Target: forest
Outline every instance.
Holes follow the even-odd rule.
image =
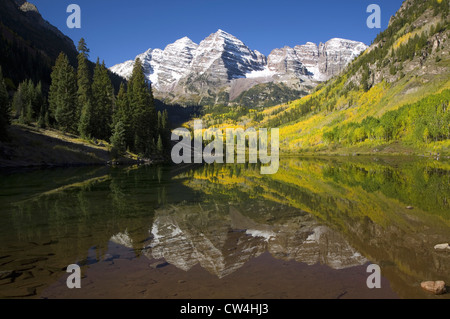
[[[413,104],[406,105],[396,110],[390,111],[379,118],[370,116],[364,119],[361,123],[351,122],[341,126],[337,126],[323,135],[324,139],[327,143],[337,143],[345,145],[352,145],[370,140],[372,141],[377,140],[386,142],[400,140],[405,140],[419,145],[425,143],[442,141],[450,138],[450,113],[448,109],[450,98],[450,90],[446,90],[438,94],[429,96]]]
[[[13,120],[23,125],[35,125],[41,128],[55,128],[65,133],[78,135],[89,141],[101,140],[110,142],[112,146],[111,151],[113,157],[120,155],[128,151],[147,158],[156,155],[165,155],[170,142],[170,131],[168,114],[167,110],[161,111],[156,111],[151,85],[146,81],[139,58],[135,64],[133,73],[127,84],[122,83],[116,96],[109,73],[105,65],[98,58],[92,75],[90,70],[89,51],[84,39],[80,39],[78,46],[77,68],[72,67],[66,54],[61,53],[56,60],[51,73],[51,83],[47,95],[42,86],[42,82],[35,83],[31,78],[20,83],[11,100],[0,68],[0,140],[9,140],[7,127]]]

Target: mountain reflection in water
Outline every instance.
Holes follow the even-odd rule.
[[[245,216],[233,205],[222,205],[202,206],[201,204],[173,206],[157,210],[151,230],[152,241],[144,248],[143,254],[155,259],[164,259],[169,263],[187,272],[197,263],[220,278],[224,277],[237,270],[252,258],[256,257],[267,251],[277,258],[285,260],[293,260],[311,265],[318,263],[325,264],[335,269],[340,269],[363,264],[368,261],[348,245],[343,237],[328,227],[321,225],[310,215],[292,208],[276,205],[270,206],[262,204],[249,204],[245,210],[258,212],[260,218],[271,220],[270,224],[258,223]],[[111,240],[131,247],[131,241],[126,234],[116,234]],[[283,219],[279,224],[273,214],[283,211]]]
[[[85,269],[105,261],[136,260],[161,261],[189,274],[198,265],[220,279],[238,276],[245,265],[267,254],[277,260],[313,265],[323,265],[335,270],[347,270],[369,263],[379,264],[384,278],[400,297],[409,298],[433,297],[420,290],[420,282],[424,280],[443,280],[450,283],[450,253],[434,251],[434,245],[450,241],[450,218],[448,196],[450,192],[450,167],[448,163],[407,158],[399,159],[326,158],[318,159],[285,158],[281,160],[279,173],[262,176],[257,165],[211,165],[187,168],[156,167],[116,168],[84,168],[23,172],[2,175],[0,186],[0,297],[39,297],[43,290],[67,276],[64,270],[69,264],[78,263]],[[127,249],[127,253],[110,254],[111,242]]]

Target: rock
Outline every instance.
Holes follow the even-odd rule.
[[[161,268],[166,266],[169,265],[167,262],[163,261],[156,261],[156,262],[149,264],[149,267],[155,269]]]
[[[436,295],[440,295],[446,293],[445,281],[426,281],[421,283],[421,287],[425,290],[432,293]]]
[[[20,6],[20,8],[19,9],[24,12],[32,12],[39,13],[39,12],[36,6],[33,4],[26,1]]]
[[[415,207],[412,206],[407,206],[406,209],[411,210]]]
[[[441,244],[438,244],[434,246],[434,249],[438,251],[450,251],[450,247],[449,243],[445,243]]]

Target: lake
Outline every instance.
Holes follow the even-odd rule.
[[[64,168],[0,173],[0,298],[299,298],[425,298],[450,299],[450,294],[435,296],[421,290],[420,283],[426,280],[443,280],[450,284],[450,252],[435,251],[434,245],[450,242],[450,163],[423,158],[381,157],[304,158],[290,157],[281,159],[278,174],[261,176],[259,165],[157,166]],[[70,274],[65,271],[70,264],[81,265],[81,289],[67,289],[66,281]],[[381,270],[381,288],[369,289],[366,282],[371,273],[367,272],[369,264],[378,264]]]

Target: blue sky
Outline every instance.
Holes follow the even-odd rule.
[[[37,6],[43,17],[73,39],[76,44],[81,37],[85,38],[91,51],[90,59],[94,61],[98,57],[105,61],[108,67],[131,59],[150,48],[163,48],[181,37],[187,36],[197,43],[219,29],[229,32],[241,40],[252,49],[267,55],[275,48],[303,44],[309,41],[319,43],[337,37],[361,41],[369,45],[379,32],[387,27],[390,18],[401,6],[402,0],[270,0],[251,1],[247,0],[167,0],[163,1],[155,0],[146,1],[140,0],[29,0]],[[69,15],[66,11],[67,6],[74,3],[81,7],[82,29],[69,29],[65,23]],[[382,29],[369,29],[365,24],[369,15],[366,11],[368,5],[374,3],[381,7]]]

